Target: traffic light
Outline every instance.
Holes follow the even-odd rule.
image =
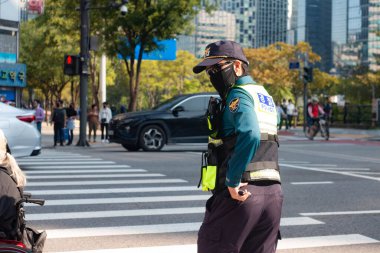
[[[73,76],[74,75],[79,75],[80,73],[80,57],[76,55],[65,55],[64,58],[64,74],[67,75]]]
[[[312,82],[313,80],[313,68],[311,67],[304,67],[303,70],[304,70],[303,75],[304,80],[308,82]]]

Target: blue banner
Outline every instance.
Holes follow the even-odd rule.
[[[175,60],[176,58],[176,39],[166,39],[168,40],[164,40],[156,42],[159,48],[155,50],[147,53],[145,52],[144,51],[142,59],[145,60]],[[137,45],[135,51],[136,58],[139,53],[140,49],[140,45]],[[123,58],[119,53],[118,56],[119,59],[123,59]]]
[[[26,66],[27,65],[23,64],[22,64],[0,63],[0,86],[17,87],[26,87]]]
[[[16,54],[12,53],[8,53],[0,52],[0,62],[9,63],[16,63]]]
[[[11,101],[15,101],[16,91],[14,90],[1,90],[0,88],[0,97],[4,97],[6,99],[4,100]]]

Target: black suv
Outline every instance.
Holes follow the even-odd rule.
[[[191,143],[202,142],[207,143],[208,130],[206,116],[206,112],[210,97],[220,97],[215,93],[199,93],[197,94],[192,94],[176,96],[148,111],[125,113],[114,116],[110,123],[109,137],[111,142],[119,143],[128,150],[135,151],[141,148],[145,151],[157,151],[162,149],[165,144],[170,143]]]

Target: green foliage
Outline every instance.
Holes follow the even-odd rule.
[[[201,0],[136,0],[128,2],[128,12],[125,16],[121,16],[118,10],[110,8],[99,10],[95,15],[99,22],[94,24],[94,29],[102,35],[105,48],[111,57],[115,57],[117,52],[125,59],[124,61],[129,78],[129,91],[130,97],[129,106],[129,110],[133,111],[136,110],[138,96],[140,88],[140,76],[143,51],[148,52],[158,48],[155,41],[164,39],[173,38],[178,34],[189,29],[190,24],[201,5]],[[95,4],[105,6],[110,2],[105,0],[97,0]],[[135,51],[137,45],[140,45],[140,50],[136,56]]]

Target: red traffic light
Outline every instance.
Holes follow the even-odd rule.
[[[71,55],[68,55],[66,60],[66,64],[67,64],[71,65],[72,63],[72,59]]]

